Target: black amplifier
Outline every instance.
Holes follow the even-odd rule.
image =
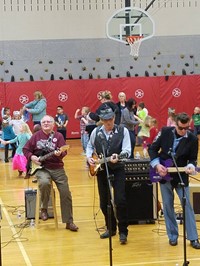
[[[138,173],[143,174],[149,174],[150,164],[150,160],[148,159],[127,159],[125,162],[125,174],[132,175],[137,175]]]
[[[130,182],[131,180],[131,182],[138,181],[150,181],[149,173],[138,173],[130,174],[130,172],[128,176],[126,173],[126,182]]]

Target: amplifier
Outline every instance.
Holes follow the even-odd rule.
[[[35,219],[35,214],[36,202],[36,198],[37,190],[35,189],[29,189],[25,190],[25,215],[26,219]],[[52,198],[50,197],[48,205],[48,216],[49,218],[53,218],[54,217],[52,203]]]
[[[127,208],[129,224],[140,223],[138,222],[154,223],[158,216],[158,188],[157,183],[152,183],[150,182],[148,174],[146,175],[140,175],[126,176],[126,185],[125,183],[126,192]]]
[[[195,216],[196,221],[200,221],[200,185],[198,184],[191,184],[190,182],[189,186],[190,192],[190,202],[193,208]]]
[[[149,173],[150,165],[150,160],[148,159],[138,160],[140,159],[127,159],[125,162],[125,173],[128,174],[146,173]]]

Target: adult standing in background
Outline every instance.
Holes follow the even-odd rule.
[[[130,158],[134,158],[134,150],[136,141],[135,130],[135,126],[139,124],[140,122],[137,120],[136,120],[134,112],[135,110],[136,102],[133,98],[129,98],[127,102],[127,107],[123,110],[121,118],[121,125],[124,125],[129,131],[129,133],[131,141],[131,154]]]
[[[67,129],[66,129],[68,122],[68,115],[64,113],[63,106],[57,106],[57,113],[55,117],[55,124],[57,128],[57,131],[61,133],[66,141],[67,138]]]
[[[119,101],[115,104],[117,105],[119,109],[119,114],[120,120],[121,122],[121,114],[124,109],[125,109],[126,105],[126,94],[123,92],[119,92],[118,97]]]
[[[31,115],[32,113],[32,118],[34,125],[36,124],[40,124],[41,119],[46,115],[46,111],[47,105],[46,99],[43,95],[41,91],[35,91],[34,94],[34,100],[24,105],[23,110],[29,112]]]
[[[107,108],[105,107],[110,107],[115,113],[115,124],[119,125],[120,123],[120,114],[118,106],[112,101],[112,95],[110,91],[106,90],[107,91],[103,91],[100,96],[101,105],[99,107],[96,111],[97,115],[101,114],[100,113],[100,110]]]

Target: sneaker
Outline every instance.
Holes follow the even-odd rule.
[[[176,246],[178,244],[178,240],[169,240],[169,244],[172,246]]]
[[[119,240],[121,244],[126,244],[127,242],[127,235],[123,233],[120,233],[119,236]]]
[[[22,177],[23,171],[18,170],[18,177]]]
[[[47,209],[41,209],[41,219],[44,221],[48,220],[48,216]]]
[[[191,246],[195,249],[200,249],[200,244],[198,239],[190,241]]]
[[[109,230],[107,230],[102,234],[100,236],[101,239],[109,238]],[[116,235],[116,231],[112,231],[111,236],[115,236]]]
[[[74,232],[78,231],[79,228],[72,222],[71,223],[67,223],[66,225],[66,229],[71,230],[69,231],[74,231]]]

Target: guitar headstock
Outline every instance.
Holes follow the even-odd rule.
[[[62,152],[68,150],[69,150],[70,146],[71,145],[65,145],[63,146],[62,146],[58,149]]]

